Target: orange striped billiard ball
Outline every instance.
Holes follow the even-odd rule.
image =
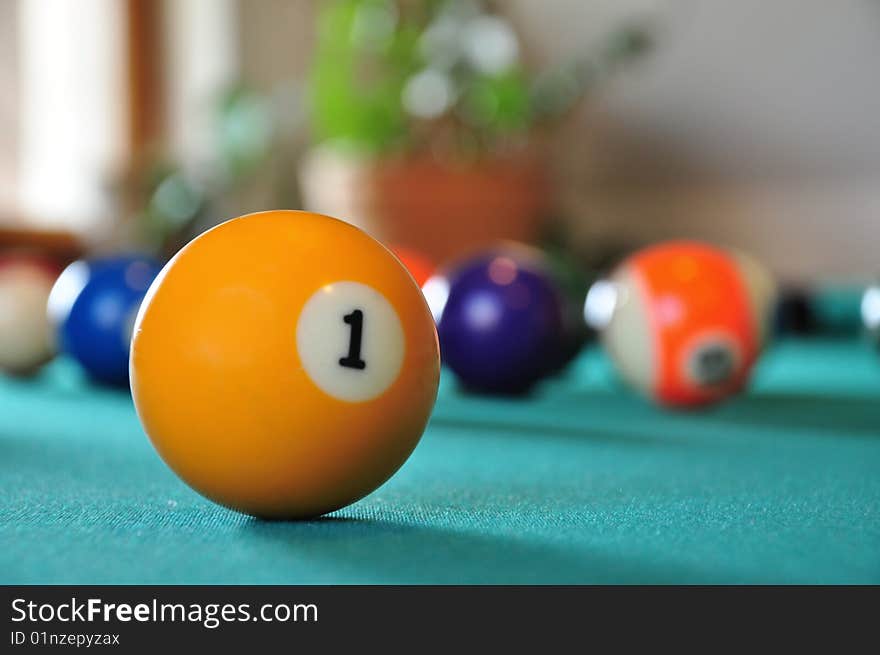
[[[162,458],[186,482],[203,495],[227,507],[260,517],[303,518],[318,516],[354,502],[377,488],[403,464],[420,439],[435,401],[439,376],[438,340],[432,317],[418,286],[393,254],[358,228],[329,217],[299,211],[272,211],[236,218],[207,231],[188,244],[166,265],[148,292],[135,323],[130,364],[132,395],[143,427]]]
[[[694,406],[718,401],[740,390],[745,384],[766,339],[769,318],[775,295],[775,285],[767,272],[749,256],[696,242],[668,242],[643,249],[625,260],[603,286],[603,296],[612,307],[601,331],[602,340],[618,371],[627,382],[661,404],[675,406]]]

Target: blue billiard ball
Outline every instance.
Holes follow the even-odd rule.
[[[160,264],[151,258],[137,255],[122,255],[113,257],[75,262],[68,266],[56,282],[50,295],[48,305],[49,316],[55,328],[60,351],[75,359],[93,380],[107,384],[128,385],[128,362],[132,328],[140,305],[150,285],[161,269]]]
[[[558,365],[564,332],[562,297],[550,277],[536,259],[501,250],[475,257],[426,282],[424,292],[437,322],[442,360],[457,376],[466,389],[484,393],[515,394],[525,392]]]

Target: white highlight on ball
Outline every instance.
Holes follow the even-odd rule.
[[[54,284],[47,302],[47,312],[50,323],[56,328],[64,322],[69,314],[76,299],[88,282],[90,277],[90,270],[88,264],[83,261],[75,261],[65,268]]]
[[[864,324],[869,330],[880,330],[880,287],[875,286],[868,289],[863,296],[861,304],[861,312]]]
[[[474,296],[466,300],[465,311],[467,315],[468,324],[472,325],[476,330],[483,331],[489,331],[497,324],[501,317],[502,309],[498,300],[491,293],[476,293]]]
[[[589,326],[596,330],[601,330],[609,323],[616,307],[618,291],[614,282],[604,279],[600,279],[591,286],[586,297],[584,308],[584,319]]]
[[[435,322],[439,322],[441,318],[450,294],[450,283],[443,275],[436,275],[429,278],[422,287],[422,291]]]

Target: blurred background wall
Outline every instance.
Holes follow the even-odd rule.
[[[582,107],[575,120],[579,149],[556,149],[564,164],[566,201],[592,219],[581,223],[584,239],[638,235],[646,239],[681,234],[734,243],[761,255],[781,273],[793,277],[857,276],[880,269],[874,245],[880,234],[880,43],[880,3],[869,0],[739,0],[703,0],[654,4],[662,30],[655,53],[601,90],[596,102]],[[589,21],[582,2],[557,1],[558,11],[542,11],[534,3],[516,2],[523,29],[533,34],[542,58],[551,59],[578,45],[581,24]]]
[[[657,28],[656,48],[650,54],[600,87],[550,137],[559,217],[569,225],[576,250],[583,252],[635,245],[671,236],[690,236],[746,248],[768,262],[784,279],[801,281],[824,278],[867,279],[880,269],[874,248],[880,234],[880,4],[874,0],[740,0],[595,0],[507,1],[494,4],[521,32],[527,64],[540,67],[576,54],[621,20],[646,16]],[[124,19],[116,2],[84,0],[73,9],[53,0],[0,0],[0,199],[3,221],[30,221],[91,229],[101,212],[112,218],[115,205],[99,206],[100,190],[135,145],[125,127],[125,71],[120,69]],[[314,43],[316,3],[299,0],[163,0],[160,5],[161,52],[155,53],[164,93],[162,140],[186,162],[208,157],[210,98],[222,87],[242,78],[256,90],[299,89],[307,72]],[[61,102],[65,84],[86,85],[89,90],[79,102]]]
[[[16,4],[7,0],[0,3],[0,90],[0,143],[0,207],[7,208],[14,206],[16,199],[18,141],[17,137],[18,125],[18,89],[17,50],[18,46],[16,16]]]

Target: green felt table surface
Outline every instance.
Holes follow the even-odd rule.
[[[748,393],[723,405],[693,413],[661,411],[619,386],[600,350],[589,348],[562,377],[544,383],[532,398],[488,399],[463,395],[445,371],[435,413],[419,447],[398,474],[369,497],[325,519],[307,522],[265,522],[222,509],[192,492],[164,466],[141,431],[128,394],[88,385],[71,362],[57,361],[32,381],[0,379],[0,583],[880,583],[880,356],[858,340],[778,342],[762,359]]]

